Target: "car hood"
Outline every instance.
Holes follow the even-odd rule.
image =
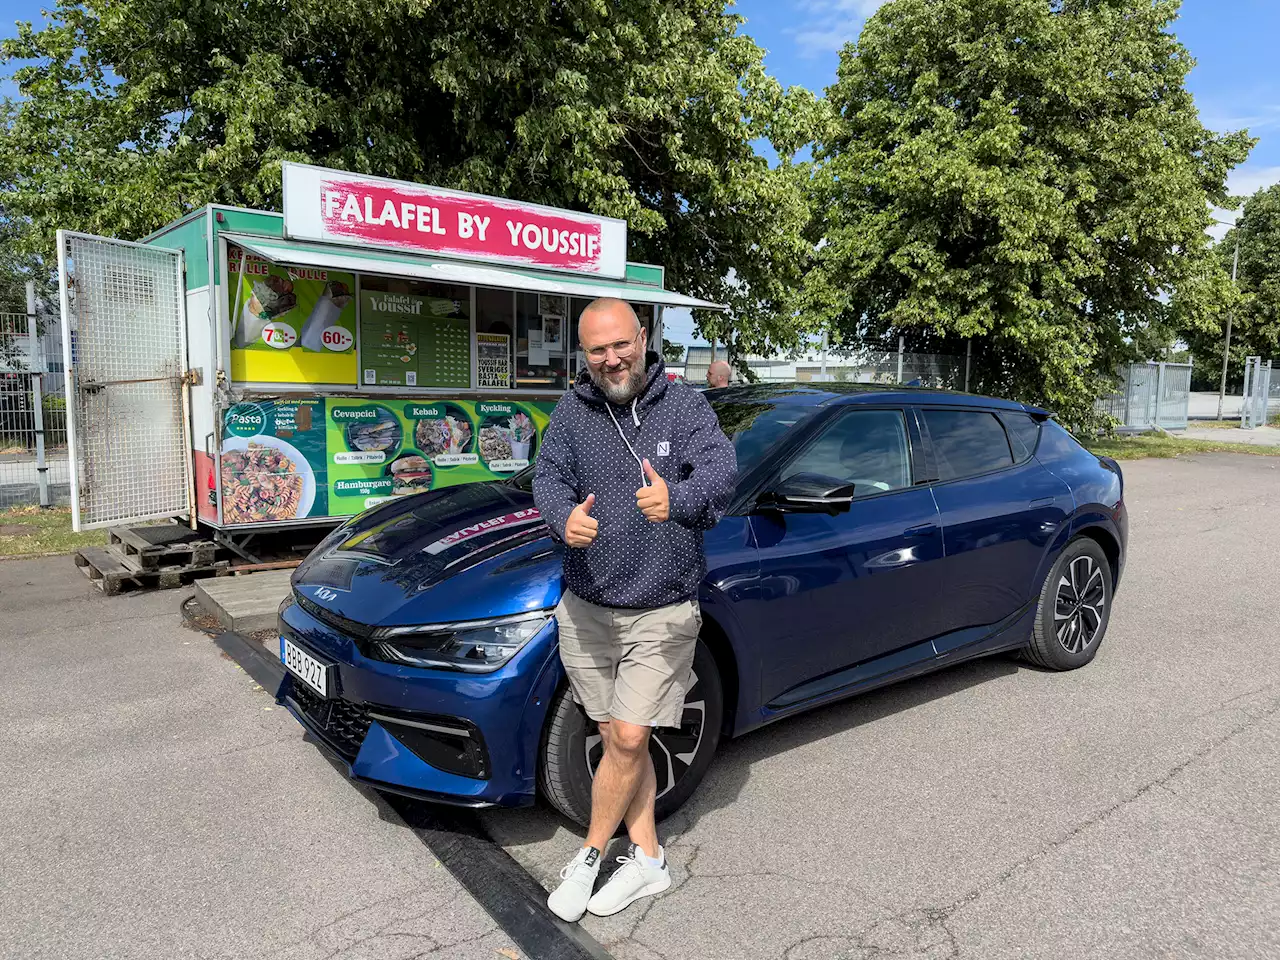
[[[330,612],[361,625],[390,626],[476,620],[554,607],[561,593],[561,547],[550,535],[528,493],[505,483],[465,485],[399,498],[380,505],[338,528],[309,555],[293,576],[294,593]]]

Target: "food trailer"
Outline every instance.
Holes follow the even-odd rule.
[[[577,317],[591,299],[607,295],[631,302],[659,350],[664,307],[724,308],[665,289],[663,267],[626,261],[627,227],[621,220],[288,162],[283,165],[283,213],[208,204],[136,243],[59,231],[58,246],[68,399],[72,505],[76,529],[178,517],[227,537],[290,526],[330,524],[391,497],[511,476],[534,459],[552,408],[586,362],[577,342]]]

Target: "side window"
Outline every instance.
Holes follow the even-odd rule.
[[[1029,459],[1034,453],[1039,440],[1040,424],[1027,413],[1005,413],[1000,414],[1008,433],[1015,460],[1018,464]]]
[[[899,411],[879,410],[855,411],[845,413],[806,448],[782,471],[784,480],[800,474],[816,475],[836,481],[837,484],[855,484],[855,496],[865,496],[911,486],[908,434],[903,414]]]
[[[981,411],[926,410],[922,411],[929,431],[937,461],[940,479],[946,481],[975,475],[1010,466],[1014,463],[1009,440],[1000,421],[993,413]]]

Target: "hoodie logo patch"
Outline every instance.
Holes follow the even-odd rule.
[[[657,456],[662,457],[667,457],[670,453],[670,444],[666,441],[662,441],[657,443]]]

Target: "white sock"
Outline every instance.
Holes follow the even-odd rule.
[[[659,845],[657,858],[649,857],[637,844],[636,852],[644,864],[652,868],[660,868],[664,862],[664,849]]]

